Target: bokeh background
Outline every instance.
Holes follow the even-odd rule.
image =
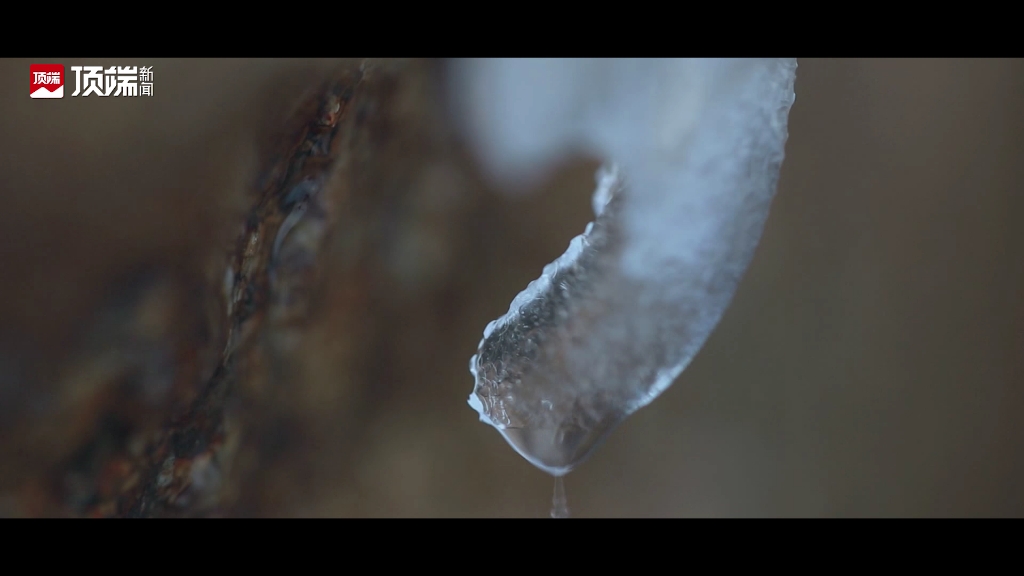
[[[1015,516],[1024,513],[1024,251],[1024,60],[803,59],[780,186],[762,244],[729,312],[696,360],[664,395],[624,423],[589,461],[565,478],[569,505],[576,517],[785,516]],[[465,403],[473,383],[467,367],[484,328],[589,221],[595,159],[567,162],[532,195],[513,198],[488,189],[445,118],[438,62],[380,62],[379,80],[358,97],[369,135],[352,139],[340,194],[345,204],[318,254],[320,274],[306,313],[286,323],[268,322],[252,360],[240,372],[226,409],[236,447],[207,489],[206,505],[183,501],[163,515],[420,517],[546,517],[553,482],[512,451]],[[154,66],[154,97],[32,101],[26,93],[29,60],[0,60],[0,199],[0,516],[84,515],[117,453],[140,453],[140,430],[159,430],[195,398],[176,383],[208,378],[210,299],[221,288],[206,271],[237,235],[247,197],[264,161],[260,152],[308,89],[347,61],[207,60],[96,61]]]

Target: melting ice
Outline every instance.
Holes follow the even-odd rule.
[[[610,162],[597,176],[594,222],[512,302],[507,314],[489,324],[469,367],[476,381],[469,402],[485,422],[495,427],[516,451],[540,469],[558,477],[572,470],[624,419],[659,396],[685,368],[715,328],[730,301],[760,239],[783,160],[789,110],[794,101],[795,59],[757,60],[496,60],[459,62],[454,69],[466,133],[495,179],[511,187],[529,185],[560,153],[593,152]]]

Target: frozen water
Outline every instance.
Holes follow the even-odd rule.
[[[760,239],[783,160],[788,112],[794,100],[795,59],[761,60],[545,60],[469,62],[456,67],[466,99],[466,130],[493,177],[513,188],[531,180],[562,152],[590,150],[617,164],[600,172],[593,200],[596,220],[513,301],[507,314],[488,325],[470,368],[476,380],[469,404],[532,464],[558,477],[580,464],[615,426],[663,392],[699,351],[726,309]]]

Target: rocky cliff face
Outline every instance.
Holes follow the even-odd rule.
[[[199,182],[206,197],[198,200],[192,190],[171,190],[162,199],[149,191],[160,183],[143,179],[132,202],[151,205],[148,229],[136,231],[147,252],[130,255],[118,250],[89,254],[90,260],[117,270],[92,282],[97,297],[75,305],[85,309],[43,361],[7,368],[3,428],[5,514],[23,515],[146,516],[228,514],[281,514],[312,506],[325,475],[318,465],[344,476],[364,448],[367,421],[388,408],[397,383],[419,371],[431,380],[472,304],[466,292],[488,265],[481,239],[504,220],[475,180],[449,132],[435,97],[436,71],[428,62],[362,61],[294,73],[258,71],[271,86],[283,82],[291,86],[262,105],[260,118],[234,119],[232,143],[246,152],[246,135],[256,144],[249,156],[227,152],[198,162],[214,174],[237,173],[238,177]],[[198,238],[178,238],[178,258],[167,258],[167,231],[182,227],[202,230]],[[72,265],[52,272],[50,283],[76,277]],[[141,222],[107,222],[103,226],[137,229]],[[197,147],[211,137],[196,126]],[[168,207],[185,201],[198,204],[175,212]],[[205,222],[200,225],[173,221],[192,217]],[[452,385],[468,376],[451,374]]]

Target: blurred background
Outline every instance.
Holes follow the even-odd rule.
[[[154,97],[32,100],[26,96],[29,60],[0,60],[0,199],[0,516],[167,516],[546,517],[553,481],[517,455],[465,402],[474,385],[467,366],[484,330],[590,220],[595,159],[567,162],[532,195],[514,198],[489,190],[444,113],[439,62],[375,60],[359,80],[356,61],[238,60],[57,61],[67,65],[154,65]],[[565,479],[569,506],[575,517],[862,516],[1017,516],[1024,512],[1024,272],[1020,256],[1024,243],[1024,60],[803,60],[799,65],[786,159],[775,204],[754,263],[720,326],[688,369],[657,401],[630,417],[589,460]],[[231,271],[248,262],[264,272],[271,238],[289,212],[268,185],[303,148],[332,78],[348,89],[321,202],[283,246],[274,284],[258,271],[240,299],[231,295]],[[242,343],[229,362],[222,350],[235,332]],[[256,257],[245,251],[252,230],[262,231]]]

